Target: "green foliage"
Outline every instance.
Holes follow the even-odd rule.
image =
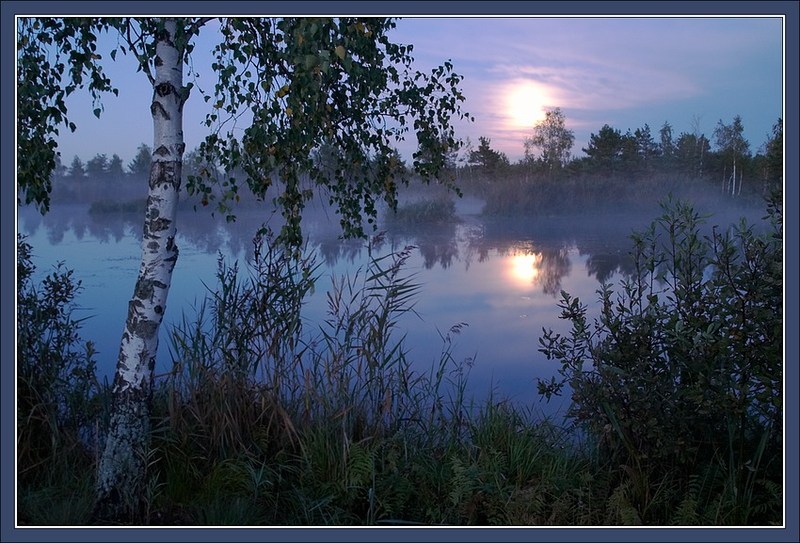
[[[745,164],[750,157],[749,143],[743,136],[744,128],[740,116],[736,115],[730,125],[726,125],[720,120],[715,130],[714,135],[718,149],[718,157],[723,167],[723,190],[733,195],[741,192],[744,175]],[[737,188],[737,178],[739,183]]]
[[[17,243],[17,416],[18,431],[17,452],[20,481],[25,485],[47,484],[48,468],[53,464],[68,458],[74,460],[84,458],[88,453],[87,443],[91,442],[95,424],[104,410],[95,375],[94,349],[91,342],[82,342],[79,333],[82,322],[73,317],[75,295],[80,291],[80,283],[61,265],[38,284],[34,283],[35,267],[32,262],[31,247],[21,235]]]
[[[152,150],[147,144],[143,143],[137,148],[137,152],[134,158],[128,165],[128,171],[132,176],[146,178],[149,176],[152,159]]]
[[[221,494],[202,506],[197,508],[193,519],[195,525],[218,526],[258,526],[264,524],[264,516],[258,505],[248,498],[244,497]]]
[[[743,135],[744,129],[741,117],[736,115],[731,124],[727,125],[720,120],[714,132],[715,141],[718,148],[729,160],[733,161],[744,156],[749,155],[749,143],[744,139]]]
[[[86,162],[86,173],[90,178],[103,179],[107,177],[109,169],[109,164],[108,157],[104,154],[98,154]]]
[[[481,169],[485,175],[492,177],[500,173],[510,165],[506,155],[491,148],[491,138],[480,137],[478,149],[471,151],[468,159],[470,164],[474,165]]]
[[[619,130],[605,124],[597,134],[591,134],[588,146],[582,150],[587,154],[587,160],[594,171],[609,176],[616,173],[637,174],[653,170],[662,149],[656,143],[651,134],[649,125],[645,124],[642,128],[637,128],[633,133],[629,130],[623,135]],[[670,143],[667,134],[671,137],[671,131],[662,133],[662,138],[668,149]]]
[[[94,503],[94,475],[91,469],[92,464],[81,457],[68,457],[59,459],[53,459],[54,463],[38,468],[40,472],[46,472],[46,476],[32,484],[20,485],[17,496],[20,525],[58,526],[81,525],[89,524]]]
[[[66,98],[77,89],[88,88],[94,101],[95,115],[99,116],[102,109],[99,99],[103,92],[118,93],[97,62],[101,57],[97,52],[97,35],[109,29],[109,22],[102,19],[80,18],[41,19],[24,17],[19,19],[17,33],[17,179],[25,204],[35,203],[43,213],[49,209],[49,196],[52,189],[51,175],[56,167],[57,148],[56,139],[62,124],[74,131],[77,126],[67,118]]]
[[[109,179],[113,181],[119,181],[123,179],[124,175],[123,163],[121,157],[114,153],[109,161],[106,173]]]
[[[257,244],[255,269],[248,283],[241,283],[237,269],[220,266],[220,286],[200,308],[196,322],[186,321],[174,331],[173,354],[176,365],[170,380],[157,393],[157,430],[165,492],[173,499],[186,500],[199,491],[201,495],[256,493],[265,509],[275,507],[280,519],[303,518],[305,523],[355,523],[359,517],[376,520],[383,510],[383,496],[392,490],[375,482],[375,475],[386,460],[383,447],[372,446],[408,425],[437,422],[443,407],[441,397],[430,403],[439,386],[411,373],[399,339],[394,338],[398,317],[408,311],[416,287],[399,273],[407,255],[402,254],[374,260],[363,275],[337,283],[329,294],[330,316],[316,337],[300,339],[299,309],[307,289],[312,287],[315,267],[311,258],[300,264],[278,245],[265,243],[263,252]],[[431,431],[430,439],[441,439],[440,433]],[[264,465],[262,458],[276,458]]]
[[[500,154],[490,148],[486,137],[481,143],[481,149],[469,151],[470,165],[459,168],[460,188],[486,201],[485,214],[523,214],[558,213],[583,208],[653,207],[671,194],[702,204],[704,200],[717,202],[733,197],[760,203],[773,190],[779,188],[782,171],[782,127],[778,122],[764,148],[765,153],[749,157],[749,143],[741,137],[741,120],[736,117],[732,126],[725,129],[726,138],[718,139],[715,151],[704,134],[683,132],[674,140],[671,125],[666,121],[659,131],[659,142],[655,139],[648,124],[634,130],[623,131],[605,124],[597,134],[591,134],[589,143],[583,150],[587,156],[571,160],[567,158],[551,163],[548,157],[557,154],[560,133],[562,142],[569,140],[556,109],[550,117],[535,127],[536,133],[524,141],[526,157],[516,164],[503,163],[501,168],[486,167],[497,162]],[[491,173],[491,183],[486,182],[485,173]],[[541,149],[540,157],[534,154],[534,149]],[[732,183],[735,164],[736,186]],[[722,191],[719,182],[721,177],[723,181]]]
[[[582,149],[597,170],[606,174],[612,174],[618,169],[622,156],[624,137],[619,131],[606,124],[600,130],[597,135],[591,133],[588,146]]]
[[[469,423],[470,433],[463,446],[451,454],[449,463],[450,477],[446,487],[456,517],[469,524],[488,524],[497,525],[520,524],[523,518],[537,518],[539,523],[555,500],[560,478],[566,475],[561,469],[573,463],[562,464],[558,450],[563,444],[564,434],[556,430],[546,421],[533,422],[520,411],[502,403],[494,404],[490,401],[476,413]],[[534,487],[538,490],[540,502],[532,504],[515,503],[513,509],[507,506],[516,498],[529,493]]]
[[[696,134],[682,133],[679,136],[675,146],[675,167],[682,173],[699,177],[703,175],[705,170],[705,164],[709,158],[711,149],[709,140],[703,135],[697,136]]]
[[[751,501],[754,486],[778,481],[781,470],[782,370],[782,216],[779,196],[775,195],[770,205],[769,232],[758,236],[744,221],[738,228],[701,237],[701,219],[688,204],[666,202],[663,215],[645,232],[634,236],[634,273],[623,281],[617,294],[607,283],[600,291],[601,312],[594,325],[589,323],[586,306],[563,291],[560,309],[573,328],[564,335],[545,330],[540,342],[543,354],[560,362],[563,381],[539,382],[539,391],[549,397],[568,383],[573,401],[569,416],[585,426],[603,452],[627,469],[622,481],[643,522],[654,501],[653,489],[668,483],[667,474],[681,488],[690,475],[715,462],[730,474],[723,489],[713,488],[736,498],[727,505],[730,518],[742,523],[758,521],[760,513]],[[768,510],[777,506],[780,496],[766,496]]]
[[[650,171],[654,168],[656,161],[659,157],[661,151],[659,146],[652,137],[649,125],[645,124],[642,128],[637,128],[633,134],[632,140],[635,144],[635,158],[633,158],[634,168],[639,171]]]
[[[783,185],[783,122],[781,118],[773,126],[773,131],[766,145],[766,159],[767,163],[766,180],[766,189],[769,191],[776,190]]]
[[[391,19],[367,18],[241,18],[220,20],[221,42],[214,48],[218,81],[213,91],[214,109],[206,121],[214,130],[201,147],[200,164],[219,166],[228,174],[241,169],[253,194],[263,199],[275,176],[283,188],[274,201],[286,219],[279,238],[293,249],[298,262],[303,237],[300,228],[302,209],[316,188],[324,190],[337,208],[344,234],[364,236],[362,218],[374,224],[380,198],[396,208],[398,183],[408,183],[408,173],[392,145],[412,134],[420,146],[413,156],[413,170],[427,181],[446,169],[446,155],[459,147],[450,123],[451,117],[467,117],[461,110],[460,78],[449,61],[425,74],[412,69],[412,47],[390,43],[386,33],[396,25]],[[187,65],[195,37],[209,19],[111,18],[22,18],[18,30],[18,184],[27,204],[34,201],[44,213],[49,207],[52,174],[57,165],[55,140],[62,122],[75,131],[75,125],[68,120],[65,98],[77,89],[89,87],[96,117],[101,115],[100,93],[116,91],[101,69],[98,34],[116,29],[119,43],[109,51],[112,61],[118,52],[134,54],[141,70],[162,94],[152,72],[162,60],[157,54],[158,44],[168,44]],[[177,338],[180,346],[199,349],[201,358],[192,360],[197,379],[188,387],[176,386],[175,397],[197,393],[189,402],[201,416],[187,426],[208,424],[206,404],[223,401],[223,424],[209,426],[210,449],[222,458],[249,433],[248,421],[282,416],[280,410],[252,403],[247,395],[227,396],[228,387],[250,393],[257,378],[271,386],[275,399],[286,393],[278,378],[298,368],[269,367],[269,363],[292,365],[299,329],[299,303],[313,283],[305,267],[299,280],[284,271],[285,259],[270,261],[278,267],[260,270],[262,283],[243,294],[237,290],[236,270],[224,281],[235,289],[223,294],[214,317],[218,335]],[[365,346],[377,348],[363,359],[381,369],[395,359],[396,351],[381,350],[393,324],[385,319],[372,323]],[[188,188],[207,204],[217,177],[201,166],[200,174],[189,179]],[[219,188],[219,209],[234,221],[227,203],[239,200],[237,179],[230,176]],[[335,168],[318,168],[312,156],[324,144],[333,144]],[[395,312],[411,292],[401,285],[387,301],[386,312]],[[108,172],[107,158],[100,154],[86,165],[92,175]],[[140,489],[114,489],[99,498],[112,503],[114,493],[129,497]],[[253,122],[241,133],[230,126],[245,113]],[[182,107],[194,85],[190,83],[174,90]],[[240,300],[251,313],[235,321]],[[226,327],[231,321],[251,327],[233,332]],[[144,482],[148,475],[137,468],[131,477]],[[382,287],[384,269],[370,278]],[[142,400],[138,413],[148,413],[147,399]],[[301,176],[307,176],[315,186],[301,186]],[[202,360],[205,354],[220,356],[221,360]],[[141,148],[137,169],[145,163]],[[150,502],[149,497],[136,496],[139,502]],[[256,348],[251,352],[235,350],[240,347]],[[169,277],[155,278],[168,286]],[[453,179],[440,179],[448,187]]]
[[[454,360],[452,337],[463,328],[456,325],[444,339],[440,362],[427,374],[413,371],[405,349],[401,318],[412,317],[417,286],[404,270],[407,252],[377,258],[353,276],[335,280],[329,295],[329,316],[319,329],[300,331],[299,308],[316,275],[313,257],[297,260],[279,244],[263,236],[249,275],[221,262],[217,285],[194,315],[173,330],[173,371],[155,387],[151,447],[148,454],[142,523],[177,525],[532,525],[542,526],[772,524],[781,520],[780,433],[769,417],[780,413],[780,379],[744,398],[741,368],[747,367],[751,392],[775,370],[777,316],[770,306],[781,290],[779,238],[744,234],[749,230],[715,234],[705,241],[691,233],[700,220],[688,207],[677,205],[657,221],[655,230],[639,236],[640,269],[606,311],[600,325],[615,329],[614,339],[593,333],[578,301],[567,301],[574,330],[554,347],[591,365],[590,355],[602,356],[602,364],[583,375],[573,371],[571,383],[585,394],[573,414],[587,416],[587,441],[502,399],[475,406],[465,400],[466,368]],[[82,454],[52,455],[19,490],[20,517],[22,524],[82,524],[90,521],[93,458],[81,447]],[[712,284],[717,302],[709,311],[730,306],[723,299],[740,296],[753,320],[722,312],[724,323],[709,335],[702,308],[710,302]],[[686,375],[676,383],[630,361],[622,352],[663,368],[671,363]],[[725,273],[695,273],[700,255]],[[704,382],[701,369],[727,363],[728,367]],[[625,295],[627,287],[641,293],[642,313]],[[645,341],[661,322],[663,347]],[[691,346],[675,332],[681,320],[683,332],[693,326]],[[653,244],[664,252],[677,251],[679,258],[658,259]],[[96,393],[74,382],[75,391],[91,399]],[[711,283],[699,290],[686,287],[699,281]],[[771,210],[778,226],[780,208]],[[720,409],[713,395],[728,403]],[[736,337],[735,329],[752,338]]]
[[[75,156],[71,164],[67,174],[72,180],[83,180],[86,175],[86,169],[84,164],[78,156]]]
[[[249,282],[243,284],[237,264],[229,268],[221,259],[218,274],[220,289],[212,293],[200,306],[193,321],[186,319],[173,331],[171,348],[175,365],[170,383],[171,392],[163,399],[171,404],[170,425],[179,432],[197,432],[196,448],[207,460],[224,459],[235,453],[240,443],[251,443],[257,447],[259,441],[251,434],[256,427],[265,426],[268,431],[275,425],[286,424],[281,407],[273,404],[274,399],[287,391],[286,377],[295,375],[295,351],[299,346],[301,327],[300,310],[306,294],[313,288],[315,265],[311,259],[295,260],[289,253],[269,246],[266,235],[255,238],[255,268],[250,270]],[[253,396],[261,387],[273,393],[258,401]]]
[[[566,128],[565,116],[559,107],[545,112],[545,118],[533,127],[533,136],[524,140],[525,154],[525,160],[531,162],[534,158],[533,149],[540,149],[540,158],[550,173],[565,166],[570,161],[570,154],[574,141],[574,132]]]
[[[460,146],[449,123],[452,117],[464,118],[459,105],[465,99],[458,88],[461,79],[449,61],[427,74],[412,70],[412,46],[393,44],[387,34],[396,25],[391,19],[323,18],[297,18],[265,19],[243,18],[221,20],[222,41],[215,47],[214,69],[219,77],[212,94],[203,96],[214,108],[205,123],[215,131],[201,144],[200,152],[209,163],[217,164],[226,172],[243,169],[250,190],[262,199],[275,180],[282,186],[275,200],[287,221],[279,237],[295,247],[301,243],[300,219],[302,208],[315,191],[301,187],[301,176],[307,174],[328,196],[340,214],[340,223],[346,235],[364,236],[363,219],[374,225],[378,201],[382,198],[394,209],[398,184],[408,182],[407,172],[392,146],[412,133],[420,144],[413,156],[413,170],[426,179],[436,178],[445,167],[445,153]],[[231,216],[230,202],[238,197],[240,181],[231,176],[221,181],[218,210]],[[190,176],[187,185],[189,192],[211,197],[215,176]],[[252,115],[252,124],[242,132],[233,130],[233,121],[246,112]],[[324,167],[314,157],[326,145],[327,149]]]

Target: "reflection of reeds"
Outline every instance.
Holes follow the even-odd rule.
[[[125,201],[99,200],[92,202],[88,211],[90,215],[97,215],[112,214],[116,215],[123,214],[131,214],[135,213],[139,216],[143,216],[145,211],[146,203],[146,199],[134,199]]]

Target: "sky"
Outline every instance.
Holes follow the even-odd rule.
[[[463,75],[464,107],[475,120],[456,124],[456,134],[477,147],[480,136],[490,138],[492,148],[505,153],[513,163],[524,157],[524,141],[547,109],[561,107],[568,128],[575,133],[573,156],[582,156],[591,135],[607,124],[625,133],[648,125],[657,140],[660,127],[669,121],[675,138],[682,132],[704,134],[713,142],[713,132],[719,121],[730,124],[736,115],[741,116],[751,151],[758,152],[783,111],[783,51],[782,20],[777,17],[536,17],[402,18],[389,36],[396,42],[414,45],[415,68],[426,71],[450,59],[456,72]],[[93,105],[87,95],[74,95],[68,102],[71,119],[79,126],[75,134],[63,129],[59,144],[62,160],[67,166],[75,155],[85,161],[97,154],[118,154],[128,163],[142,142],[152,146],[152,130],[149,112],[152,90],[143,73],[137,73],[133,58],[118,55],[105,69],[119,90],[119,97],[107,96],[103,101],[104,112],[99,120],[92,115]],[[201,124],[205,114],[205,102],[194,92],[184,108],[186,149],[196,148],[207,132]],[[213,87],[213,75],[203,71],[204,52],[210,50],[215,38],[213,30],[202,33],[195,50],[195,68],[201,72],[197,84]],[[401,154],[409,156],[414,144],[399,145]]]

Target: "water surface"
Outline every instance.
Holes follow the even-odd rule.
[[[562,289],[592,306],[601,281],[615,281],[629,269],[630,232],[643,229],[655,215],[622,210],[617,214],[592,215],[587,213],[507,219],[481,217],[478,201],[459,202],[458,222],[439,224],[390,224],[381,233],[382,242],[372,244],[374,257],[412,247],[405,269],[421,287],[415,302],[415,314],[404,314],[399,327],[407,336],[406,347],[416,370],[427,372],[438,363],[444,346],[443,339],[454,326],[461,325],[459,333],[452,335],[454,358],[470,371],[468,392],[481,400],[491,393],[496,400],[507,398],[553,416],[565,407],[564,401],[542,402],[536,391],[536,379],[554,376],[558,366],[538,352],[538,340],[544,328],[566,331],[569,325],[560,319],[557,304]],[[136,214],[91,215],[86,204],[55,205],[44,218],[28,207],[19,209],[19,231],[29,237],[39,274],[50,272],[57,262],[63,261],[83,283],[78,317],[86,317],[82,335],[96,344],[99,375],[111,379],[130,297],[140,262],[140,216]],[[262,210],[248,209],[239,212],[239,220],[231,226],[202,212],[182,211],[178,222],[180,256],[175,269],[161,339],[156,372],[163,373],[171,369],[168,335],[172,325],[181,321],[183,312],[189,316],[215,280],[219,256],[244,263],[252,254],[251,236],[268,216]],[[303,312],[306,332],[316,330],[326,315],[326,294],[332,279],[365,267],[369,257],[366,241],[340,241],[330,212],[313,214],[304,224],[311,249],[322,264],[320,279]]]

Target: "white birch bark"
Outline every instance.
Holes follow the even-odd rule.
[[[182,108],[188,93],[183,87],[183,52],[172,43],[176,32],[176,20],[165,20],[164,31],[156,35],[156,55],[154,62],[152,114],[154,130],[154,140],[147,206],[143,230],[141,264],[123,333],[113,386],[113,404],[109,430],[98,470],[97,492],[98,502],[96,512],[102,518],[124,518],[137,510],[146,473],[146,455],[149,431],[149,403],[152,393],[153,372],[157,353],[159,328],[164,314],[173,271],[178,255],[175,242],[177,209],[184,145],[182,127]]]
[[[743,182],[743,175],[744,173],[743,168],[740,168],[739,181],[739,183],[737,195],[741,195],[742,186]]]

